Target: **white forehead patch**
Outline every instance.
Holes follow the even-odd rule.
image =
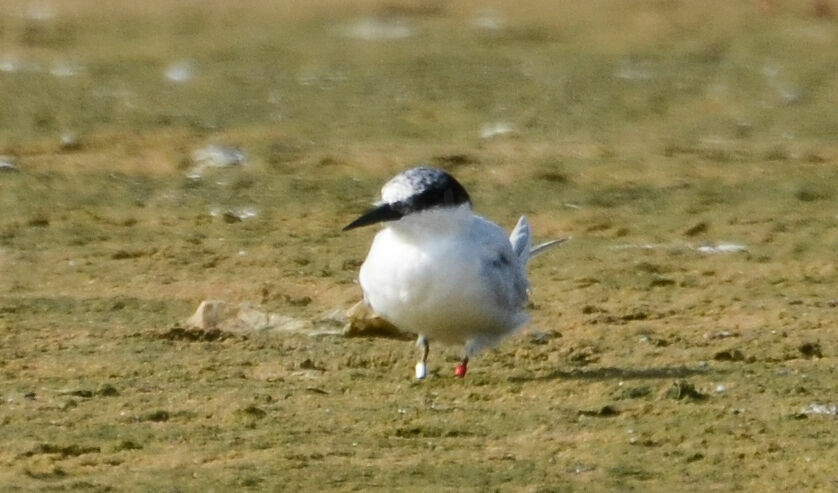
[[[405,200],[416,193],[414,185],[404,178],[404,175],[400,174],[389,181],[382,187],[381,192],[382,201],[386,203],[392,203]]]
[[[460,204],[469,201],[468,194],[458,182],[450,175],[440,169],[419,166],[402,172],[394,177],[381,188],[381,198],[383,203],[392,204],[401,202],[415,210],[421,210],[433,207],[440,207]]]

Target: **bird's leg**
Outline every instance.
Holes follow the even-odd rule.
[[[426,377],[427,373],[426,363],[429,351],[429,344],[427,338],[424,336],[420,335],[417,340],[417,345],[421,351],[421,359],[416,365],[415,371],[415,375],[417,379],[423,379]]]
[[[467,367],[470,357],[478,353],[481,348],[486,345],[485,340],[480,337],[470,339],[466,342],[464,350],[464,355],[461,361],[457,366],[455,370],[455,376],[459,378],[464,378],[467,372]]]
[[[467,371],[467,367],[469,358],[466,354],[457,366],[455,370],[455,376],[461,378],[465,377]]]

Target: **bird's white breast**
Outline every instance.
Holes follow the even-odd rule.
[[[517,263],[505,234],[498,226],[472,214],[467,207],[452,210],[424,212],[389,225],[377,234],[360,272],[360,282],[367,301],[378,314],[402,328],[445,343],[463,343],[477,336],[493,338],[503,336],[527,320],[522,305],[526,298],[526,283],[522,267]],[[507,264],[498,261],[502,255],[507,260]]]

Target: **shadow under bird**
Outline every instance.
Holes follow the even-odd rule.
[[[416,378],[422,379],[426,376],[429,341],[464,345],[464,354],[454,373],[464,378],[469,360],[482,349],[492,347],[526,323],[529,318],[525,308],[529,292],[525,266],[531,257],[568,240],[558,239],[533,247],[530,228],[526,217],[521,216],[508,238],[500,226],[474,213],[468,193],[454,177],[442,170],[428,167],[416,167],[398,174],[383,186],[380,201],[369,211],[345,227],[343,231],[379,223],[383,223],[360,270],[359,280],[366,301],[379,316],[400,328],[417,334],[421,357],[416,366]]]

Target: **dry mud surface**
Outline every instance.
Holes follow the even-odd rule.
[[[641,2],[579,6],[530,1],[518,8],[473,2],[315,3],[292,8],[254,1],[236,5],[180,6],[157,0],[146,6],[98,7],[96,2],[4,2],[0,14],[0,347],[0,489],[66,491],[384,490],[389,491],[830,491],[838,488],[836,429],[838,158],[835,119],[838,29],[829,11],[809,3]],[[429,379],[414,381],[415,349],[411,341],[340,336],[342,313],[361,298],[356,275],[374,230],[340,233],[392,174],[421,161],[448,169],[471,191],[477,211],[510,228],[526,212],[538,241],[570,235],[574,240],[532,262],[532,324],[474,361],[465,380],[452,377],[460,349],[432,346]],[[281,315],[281,326],[249,331],[187,330],[182,323],[207,298]]]

